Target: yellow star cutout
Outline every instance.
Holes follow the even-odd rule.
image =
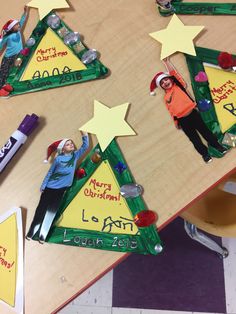
[[[194,47],[193,40],[202,30],[205,26],[185,26],[177,16],[178,15],[173,15],[173,16],[166,29],[148,34],[156,40],[162,43],[161,60],[165,58],[178,51],[192,55],[196,55],[195,49]]]
[[[94,117],[81,127],[80,130],[94,134],[96,134],[99,143],[101,147],[102,151],[104,151],[113,139],[117,136],[136,135],[134,131],[125,120],[126,113],[129,105],[129,103],[125,103],[115,107],[111,108],[108,107],[96,100],[94,100]]]
[[[38,8],[39,12],[40,20],[41,20],[50,12],[54,9],[66,8],[70,7],[66,0],[32,0],[26,5],[30,7]]]

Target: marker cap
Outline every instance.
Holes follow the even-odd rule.
[[[36,126],[37,126],[39,117],[35,114],[34,113],[30,115],[27,114],[17,129],[27,136],[29,136]]]

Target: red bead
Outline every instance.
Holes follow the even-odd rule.
[[[86,174],[85,170],[82,168],[78,168],[80,169],[77,169],[76,173],[76,177],[79,178],[83,178]]]
[[[144,210],[135,215],[134,219],[134,223],[139,227],[147,227],[155,223],[158,217],[156,212],[149,210]]]

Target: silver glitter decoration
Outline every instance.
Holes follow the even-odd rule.
[[[81,61],[85,64],[89,64],[95,60],[96,60],[98,55],[96,50],[94,49],[90,49],[84,53],[81,58]]]
[[[73,45],[79,41],[80,40],[80,36],[78,32],[71,32],[67,34],[64,38],[64,43],[67,45]]]
[[[127,185],[123,185],[120,189],[120,194],[125,198],[133,198],[137,197],[142,194],[143,190],[142,186],[141,186],[137,184],[125,184]]]
[[[47,25],[53,29],[55,29],[59,27],[61,22],[60,18],[57,15],[53,14],[54,15],[50,15],[47,20]]]
[[[36,41],[35,40],[34,38],[30,38],[26,41],[26,45],[29,47],[30,47],[34,46]]]

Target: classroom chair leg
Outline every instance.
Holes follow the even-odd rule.
[[[186,232],[190,237],[192,239],[200,243],[211,250],[215,252],[222,258],[226,258],[229,254],[228,250],[224,247],[221,246],[204,234],[198,231],[196,226],[186,221],[184,221],[184,227]]]

